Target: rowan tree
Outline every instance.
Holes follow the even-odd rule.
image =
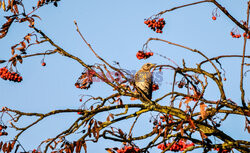
[[[245,19],[238,19],[220,2],[216,0],[207,0],[182,3],[171,8],[167,8],[141,20],[144,25],[146,33],[154,32],[156,37],[149,37],[139,50],[135,48],[134,57],[139,61],[146,63],[152,58],[161,58],[165,60],[164,64],[159,64],[155,61],[156,65],[152,70],[155,77],[152,88],[153,94],[160,92],[150,100],[135,86],[134,73],[125,66],[115,59],[108,59],[101,56],[101,51],[97,51],[84,35],[87,30],[81,30],[82,25],[76,20],[72,21],[76,31],[75,36],[81,39],[83,44],[88,47],[89,51],[96,59],[94,63],[88,62],[87,58],[74,55],[71,50],[65,49],[63,44],[57,43],[57,38],[51,33],[47,33],[41,24],[37,25],[37,21],[42,22],[39,11],[53,6],[54,12],[65,1],[53,0],[38,0],[36,4],[32,4],[19,0],[0,0],[1,12],[1,20],[0,39],[8,39],[9,31],[16,31],[15,35],[25,31],[23,38],[18,42],[13,42],[9,50],[9,59],[0,59],[1,67],[0,72],[1,82],[11,80],[8,85],[15,84],[22,86],[25,79],[22,69],[22,63],[31,59],[41,62],[41,67],[46,68],[50,66],[46,61],[48,57],[52,62],[55,54],[66,60],[70,59],[81,66],[81,73],[76,80],[66,80],[82,92],[77,103],[78,107],[50,110],[46,112],[32,111],[28,112],[18,109],[6,107],[4,102],[0,112],[0,150],[4,152],[67,152],[87,152],[90,143],[105,143],[106,149],[102,152],[118,153],[155,152],[179,151],[186,152],[198,150],[205,152],[214,151],[226,153],[231,152],[250,152],[248,139],[250,130],[249,122],[250,108],[246,93],[248,67],[247,42],[250,38],[249,23],[249,17],[250,1],[244,1],[246,12],[239,12],[245,15]],[[163,37],[168,30],[177,30],[168,28],[168,23],[174,20],[168,21],[167,14],[172,14],[179,10],[185,13],[186,7],[199,8],[201,4],[211,11],[211,18],[206,20],[215,22],[219,20],[228,21],[233,25],[226,37],[237,40],[243,49],[237,54],[227,54],[218,50],[219,54],[211,57],[206,55],[206,51],[193,48],[178,42],[171,42],[171,38]],[[31,129],[42,125],[47,119],[56,120],[58,115],[63,116],[59,119],[72,124],[49,139],[48,137],[32,148],[25,148],[21,139]],[[232,127],[224,127],[231,116],[241,116],[237,119],[246,121],[244,125],[238,124],[242,131],[236,131],[246,134],[246,139],[238,139],[226,131]],[[166,52],[158,52],[150,46],[156,42],[158,47],[165,45],[174,46],[177,58],[183,62],[178,62],[168,57]],[[226,74],[225,61],[232,65],[240,63],[236,70],[238,79],[231,79],[233,74]],[[104,92],[104,95],[89,95],[88,92],[97,88]],[[167,79],[169,89],[162,84],[161,79]],[[177,52],[183,50],[188,54],[188,58]],[[235,90],[239,90],[238,99],[233,98]],[[237,82],[238,88],[234,90],[230,84]],[[15,27],[22,24],[26,28],[21,30]],[[118,146],[110,146],[109,142],[117,142]],[[37,134],[42,136],[46,135],[46,130]],[[24,105],[23,101],[17,101],[18,105]],[[214,29],[202,29],[211,32]],[[190,58],[195,64],[189,64]],[[54,125],[49,128],[61,128]],[[36,138],[32,138],[24,141],[31,141]],[[33,74],[31,70],[25,73]],[[5,88],[1,84],[1,91]],[[34,84],[34,91],[38,87]],[[72,115],[70,119],[65,116]],[[41,46],[45,46],[41,52]],[[230,124],[236,124],[236,120]],[[200,56],[202,58],[191,58]],[[62,26],[63,22],[57,25]],[[107,21],[112,20],[112,16]],[[192,35],[189,40],[192,41]],[[12,95],[15,96],[15,90]],[[84,24],[92,24],[87,22]]]

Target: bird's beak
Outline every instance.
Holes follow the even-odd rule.
[[[154,64],[153,62],[150,69],[153,69],[153,72],[156,66],[155,62]]]

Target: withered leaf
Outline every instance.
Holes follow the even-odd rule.
[[[85,152],[86,153],[87,153],[87,146],[85,140],[82,144],[84,148]]]
[[[23,60],[21,56],[19,55],[16,57],[18,61],[22,64]]]
[[[118,129],[118,133],[119,131],[120,136],[124,136],[124,134],[122,130],[120,129]]]
[[[0,145],[0,150],[1,150],[3,143],[1,140]]]
[[[39,16],[34,14],[35,15],[30,16],[32,17],[36,17],[40,19],[41,20],[42,20]]]
[[[7,143],[4,143],[4,145],[2,147],[3,152],[6,152],[7,148]]]
[[[17,63],[15,58],[12,62],[13,66],[16,66]]]
[[[200,102],[200,110],[201,116],[204,120],[205,119],[207,115],[206,112],[206,107],[207,105],[202,102],[201,104]]]
[[[0,64],[3,63],[7,62],[5,61],[7,60],[0,60]]]

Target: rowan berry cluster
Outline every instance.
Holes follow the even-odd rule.
[[[232,37],[233,38],[240,38],[241,36],[242,35],[232,32],[230,32],[230,34]]]
[[[247,37],[245,38],[250,39],[250,35],[246,33],[243,33],[243,37]]]
[[[2,79],[16,82],[21,82],[23,80],[21,76],[17,73],[15,72],[11,72],[5,67],[1,68],[0,69],[0,76]]]
[[[158,84],[153,84],[152,87],[152,91],[155,91],[159,89],[159,88]]]
[[[88,89],[93,82],[93,77],[97,76],[95,75],[95,71],[93,70],[88,70],[84,72],[83,72],[81,76],[80,76],[75,84],[76,88],[83,89]]]
[[[0,136],[7,136],[9,134],[6,132],[1,130],[4,130],[8,127],[6,126],[0,125]]]
[[[167,116],[160,116],[160,121],[156,120],[154,120],[153,125],[154,125],[154,129],[157,128],[155,129],[160,129],[158,128],[163,129],[164,127],[162,124],[162,122],[166,122],[166,124],[170,124],[174,122],[172,116],[173,115],[169,115]]]
[[[150,28],[157,33],[163,33],[162,29],[163,29],[165,25],[165,20],[163,18],[157,19],[159,18],[154,18],[156,19],[151,19],[153,20],[149,19],[145,20],[144,23]]]
[[[218,148],[214,148],[214,150],[218,151],[220,153],[230,153],[231,151],[231,149],[226,149]]]
[[[116,148],[117,149],[112,148],[118,153],[139,153],[140,149],[132,146],[124,146],[124,147],[120,149]]]
[[[146,59],[150,57],[151,56],[153,56],[153,52],[150,52],[138,51],[136,55],[136,56],[139,60],[144,59]]]
[[[195,145],[193,144],[195,143],[187,143],[181,140],[177,142],[176,142],[170,147],[170,151],[178,152],[179,151],[183,151],[187,148]],[[171,144],[172,143],[162,144],[164,143],[160,144],[156,147],[159,149],[163,150],[170,146]]]

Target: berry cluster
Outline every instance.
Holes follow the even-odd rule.
[[[16,82],[21,82],[22,81],[22,77],[18,74],[15,72],[11,72],[5,67],[1,68],[0,69],[0,76],[2,79]]]
[[[152,87],[152,91],[155,91],[159,89],[159,88],[158,84],[153,84]]]
[[[7,136],[9,134],[6,132],[1,130],[4,130],[8,127],[6,126],[0,125],[0,136]]]
[[[148,19],[144,21],[145,24],[154,31],[156,31],[156,33],[163,33],[162,29],[164,28],[165,24],[165,22],[163,18],[157,19],[159,18],[156,18],[152,20]]]
[[[154,125],[154,129],[160,129],[158,128],[163,129],[164,129],[164,125],[162,125],[162,122],[166,122],[166,124],[170,124],[174,122],[172,119],[172,115],[167,115],[169,116],[160,116],[160,121],[156,120],[154,120],[153,125]]]
[[[166,122],[166,119],[168,124],[169,124],[173,123],[173,119],[172,115],[167,115],[169,116],[160,116],[160,120],[161,118],[162,122]]]
[[[93,82],[93,77],[97,76],[95,75],[95,71],[93,70],[88,70],[84,72],[83,72],[81,76],[80,76],[75,84],[76,88],[82,89],[86,89],[90,88],[90,86]]]
[[[232,37],[233,38],[240,38],[241,36],[241,35],[234,32],[230,32],[230,34]]]
[[[218,148],[214,148],[214,150],[218,151],[220,153],[230,153],[231,151],[231,149],[226,149]]]
[[[139,153],[140,149],[132,146],[124,146],[124,147],[120,149],[116,148],[112,148],[118,153]]]
[[[194,146],[194,143],[187,143],[181,140],[177,142],[176,142],[170,147],[170,151],[178,152],[179,151],[184,151],[185,149],[189,147]],[[157,148],[163,150],[169,146],[171,145],[171,143],[165,144],[161,143],[163,144],[159,144]]]
[[[246,34],[248,33],[243,33],[243,37],[247,37],[245,38],[250,39],[250,35]]]
[[[146,59],[150,57],[151,56],[153,56],[153,52],[150,52],[138,51],[136,55],[136,56],[139,60],[144,59]]]

